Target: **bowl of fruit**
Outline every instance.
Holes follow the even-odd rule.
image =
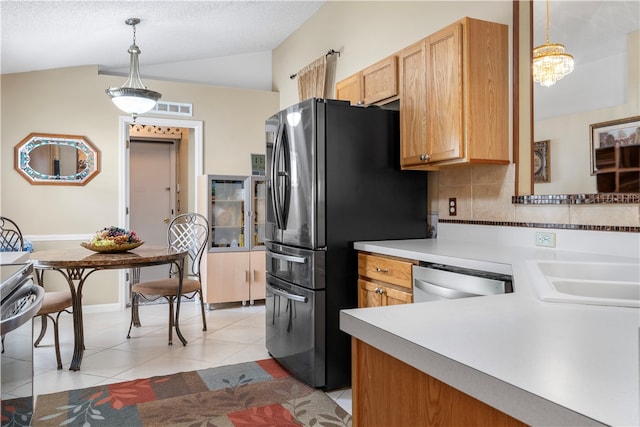
[[[81,242],[81,246],[90,250],[101,253],[113,253],[124,252],[138,247],[144,243],[144,242],[140,240],[135,231],[130,231],[114,226],[108,226],[96,232],[90,241],[86,242]]]

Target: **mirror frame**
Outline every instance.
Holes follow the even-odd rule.
[[[100,151],[92,144],[88,138],[84,136],[40,133],[31,133],[14,147],[14,169],[32,185],[67,185],[84,186],[100,172]],[[65,146],[70,146],[86,155],[86,163],[84,169],[72,175],[52,175],[44,174],[32,168],[30,164],[30,152],[35,149],[46,145]]]

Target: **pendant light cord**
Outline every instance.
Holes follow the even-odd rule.
[[[546,5],[546,44],[549,44],[550,40],[549,34],[550,32],[550,0],[547,0]],[[134,39],[135,37],[135,25],[134,27]]]

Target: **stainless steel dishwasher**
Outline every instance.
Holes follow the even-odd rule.
[[[413,295],[414,303],[420,302],[500,294],[513,292],[513,283],[512,276],[508,274],[480,270],[427,262],[422,262],[412,267],[413,279]]]

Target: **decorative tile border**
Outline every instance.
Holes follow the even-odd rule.
[[[636,233],[640,233],[640,227],[632,226],[590,225],[568,224],[531,223],[525,222],[493,221],[461,220],[439,219],[438,223],[460,224],[479,225],[518,227],[541,228],[592,231],[628,232]]]
[[[572,205],[593,204],[640,204],[640,193],[599,193],[595,194],[560,194],[544,195],[512,196],[512,204],[539,205],[550,205],[568,204]]]

